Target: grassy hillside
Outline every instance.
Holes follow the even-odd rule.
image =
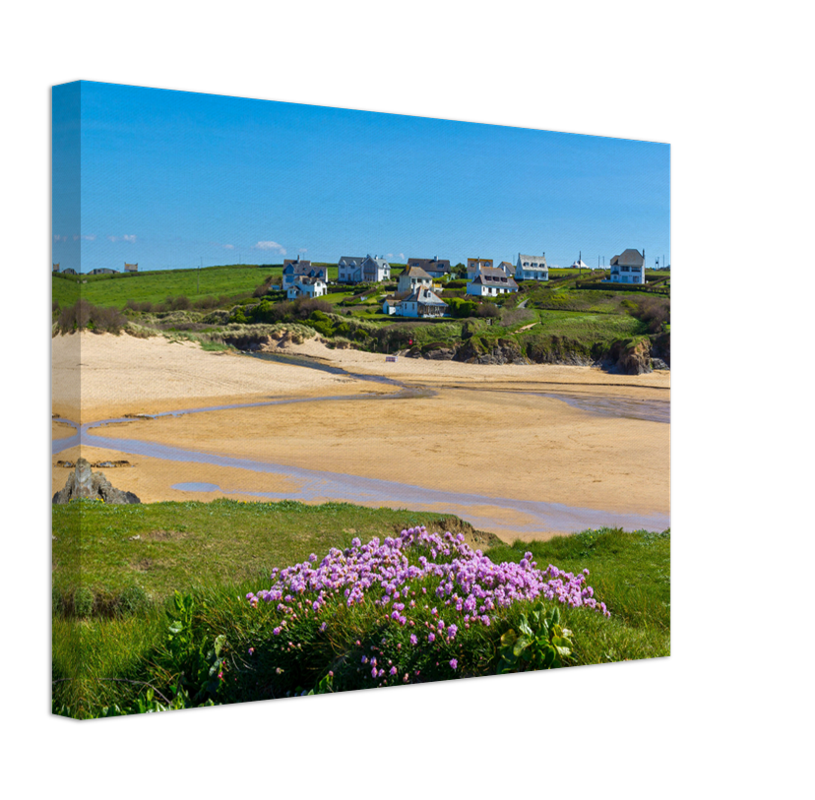
[[[251,292],[270,275],[282,275],[282,266],[264,268],[255,266],[239,265],[174,270],[152,271],[130,274],[67,276],[52,276],[52,297],[63,306],[69,304],[78,284],[82,297],[94,305],[123,308],[129,300],[136,302],[163,303],[169,297],[186,296],[191,302],[211,296],[217,298],[224,296],[231,297]]]
[[[585,364],[603,360],[629,371],[647,369],[650,356],[670,361],[670,317],[669,274],[652,275],[648,286],[605,287],[598,283],[600,273],[589,278],[569,270],[552,271],[553,278],[546,283],[522,282],[518,292],[491,298],[474,298],[465,294],[465,282],[455,280],[438,291],[449,306],[447,318],[431,320],[414,320],[382,314],[383,299],[395,291],[396,283],[348,287],[332,286],[330,293],[316,300],[288,301],[279,289],[282,267],[231,266],[122,275],[53,278],[54,313],[57,329],[65,333],[80,327],[116,333],[128,326],[140,334],[159,331],[197,335],[206,343],[228,343],[241,347],[269,336],[269,325],[305,325],[337,345],[387,353],[414,348],[413,355],[426,355],[429,350],[450,349],[461,359]],[[85,306],[73,308],[78,290]],[[336,279],[336,267],[329,267],[329,279]]]

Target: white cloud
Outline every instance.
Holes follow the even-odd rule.
[[[308,252],[308,249],[306,248],[300,248],[297,252],[304,253]]]
[[[230,244],[226,244],[222,246],[226,249],[230,250],[234,249],[234,245]]]
[[[254,249],[263,250],[271,250],[276,252],[282,255],[286,255],[286,249],[281,245],[273,241],[259,241],[255,246],[254,244]]]
[[[124,241],[131,242],[131,243],[136,241],[136,236],[134,235],[124,235],[122,238]]]
[[[74,235],[72,240],[76,241],[80,239],[87,241],[93,241],[96,239],[96,235]]]
[[[108,240],[114,243],[118,241],[124,241],[132,243],[135,242],[137,237],[134,235],[124,235],[120,237],[112,236],[107,236]]]

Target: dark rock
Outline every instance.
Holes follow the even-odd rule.
[[[69,476],[64,488],[53,495],[52,504],[65,504],[74,499],[100,499],[109,504],[137,504],[141,502],[135,494],[114,488],[102,473],[92,471],[89,462],[83,458],[78,458],[74,471]]]
[[[653,357],[652,360],[652,366],[654,370],[670,370],[670,366],[664,361],[660,358]]]

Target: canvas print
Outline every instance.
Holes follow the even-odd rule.
[[[392,687],[417,692],[416,684],[669,656],[670,652],[670,151],[669,144],[80,81],[52,89],[52,711],[67,718],[85,719]]]

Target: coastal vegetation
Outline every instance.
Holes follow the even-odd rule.
[[[670,653],[670,535],[602,529],[541,542],[506,544],[454,517],[334,503],[308,506],[297,502],[255,503],[218,500],[208,503],[163,503],[117,506],[82,500],[53,508],[53,708],[56,713],[85,718],[494,674],[501,672],[664,656]]]
[[[334,287],[321,298],[288,300],[281,290],[282,266],[236,266],[112,275],[53,277],[53,332],[64,333],[83,328],[112,332],[186,334],[210,347],[234,346],[243,349],[262,344],[269,335],[269,326],[305,326],[305,336],[319,334],[329,345],[386,353],[402,352],[412,356],[495,363],[514,362],[600,364],[624,371],[649,371],[654,360],[670,365],[670,275],[650,272],[646,286],[605,286],[597,275],[587,276],[576,270],[551,270],[548,283],[521,282],[519,292],[487,299],[466,295],[466,281],[451,279],[438,291],[449,307],[449,316],[440,319],[419,320],[389,316],[382,312],[383,299],[396,289],[396,283]]]

